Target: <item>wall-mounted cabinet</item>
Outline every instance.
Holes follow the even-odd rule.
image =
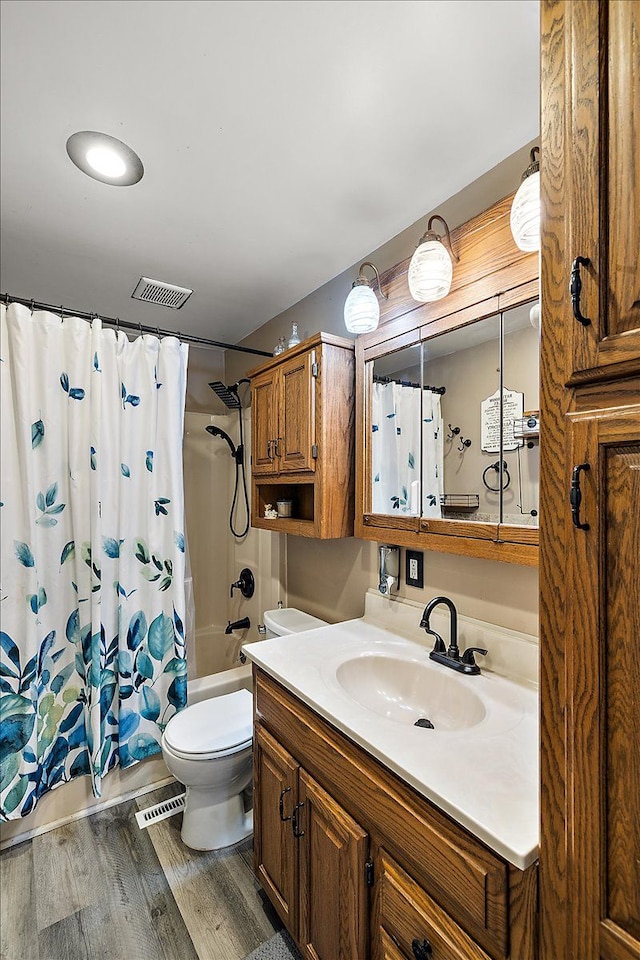
[[[403,545],[534,565],[537,561],[539,497],[539,399],[538,394],[539,356],[538,295],[537,256],[518,251],[512,239],[508,219],[511,197],[453,232],[453,241],[460,251],[451,294],[444,300],[399,313],[403,303],[394,302],[393,289],[401,274],[397,267],[385,281],[391,285],[389,316],[375,333],[357,340],[358,415],[356,535]]]
[[[249,372],[252,394],[252,526],[316,538],[335,538],[353,535],[354,449],[354,344],[349,340],[320,333]],[[264,515],[270,504],[275,510],[278,500],[291,501],[290,517],[269,518]]]

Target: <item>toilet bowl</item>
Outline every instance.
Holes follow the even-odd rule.
[[[253,829],[253,811],[245,812],[242,794],[252,781],[252,748],[253,718],[252,695],[247,689],[241,690],[195,703],[176,714],[166,726],[161,743],[165,763],[170,772],[186,789],[181,838],[186,845],[197,850],[214,850],[234,844],[250,835]],[[280,636],[325,626],[326,622],[294,608],[280,608],[263,613],[268,637]]]
[[[252,833],[253,825],[252,811],[245,813],[242,793],[252,781],[252,694],[247,690],[241,690],[194,704],[175,715],[166,726],[162,739],[162,748],[165,764],[173,776],[185,785],[186,793],[181,836],[186,845],[197,850],[213,850],[239,842]]]

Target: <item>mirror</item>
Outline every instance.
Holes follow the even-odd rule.
[[[379,358],[373,362],[371,404],[371,505],[374,513],[398,516],[420,516],[421,426],[421,345],[417,344]]]
[[[503,387],[506,392],[503,407],[503,467],[506,463],[502,479],[502,524],[538,526],[539,500],[539,468],[540,460],[539,437],[539,303],[536,301],[513,307],[503,313]],[[509,391],[516,395],[515,402],[510,401]]]
[[[532,303],[526,303],[424,339],[419,343],[379,357],[371,362],[371,513],[381,515],[474,523],[538,526],[539,443],[538,394],[539,338],[537,314],[531,320]]]

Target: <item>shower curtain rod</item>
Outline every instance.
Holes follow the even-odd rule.
[[[234,345],[214,340],[143,324],[124,321],[119,319],[102,316],[94,312],[78,311],[69,309],[63,306],[57,306],[30,299],[15,297],[5,293],[0,293],[0,300],[6,303],[15,302],[34,310],[44,310],[59,314],[63,318],[65,314],[90,321],[98,317],[105,323],[119,328],[162,336],[177,336],[180,340],[199,345],[214,347],[260,356],[271,357],[271,353],[266,351]]]
[[[377,383],[387,384],[392,382],[404,386],[415,388],[420,388],[421,384],[405,380],[390,377],[378,376],[377,375],[373,377],[373,381]],[[442,386],[438,387],[426,384],[421,387],[425,390],[430,391],[436,394],[443,395],[446,393],[446,387]]]

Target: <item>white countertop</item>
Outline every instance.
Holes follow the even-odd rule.
[[[524,869],[537,859],[539,838],[538,759],[538,697],[534,685],[513,681],[486,669],[478,676],[465,676],[428,659],[431,644],[406,637],[363,618],[297,634],[246,644],[242,649],[253,662],[448,815],[516,867]],[[482,721],[460,730],[426,729],[380,715],[357,702],[339,683],[335,672],[344,661],[374,655],[390,656],[445,673],[470,688],[481,699],[486,712]],[[482,624],[485,637],[491,633],[488,624]]]

